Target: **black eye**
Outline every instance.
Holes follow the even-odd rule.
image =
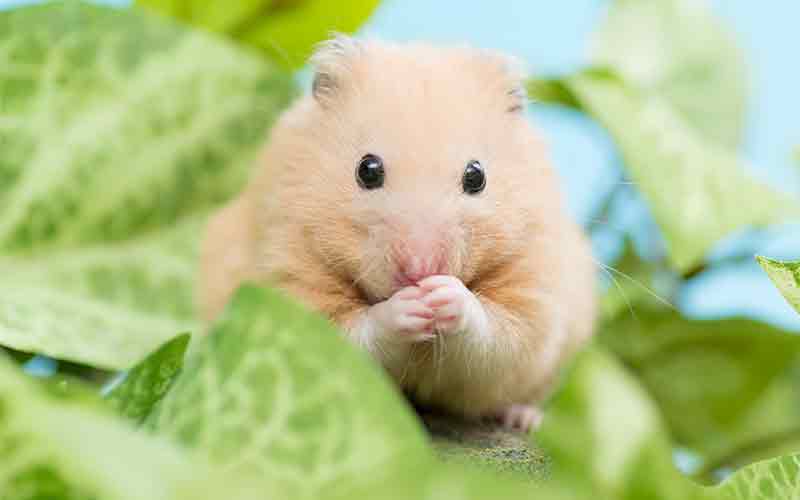
[[[483,191],[486,185],[486,176],[482,166],[478,161],[472,160],[467,165],[464,172],[462,180],[462,184],[464,192],[472,195],[477,194]]]
[[[356,170],[357,183],[361,188],[370,190],[382,187],[384,182],[384,167],[381,158],[372,154],[367,154],[360,160]]]

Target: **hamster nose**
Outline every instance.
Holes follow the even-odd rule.
[[[400,285],[407,286],[414,285],[429,276],[441,274],[447,274],[447,261],[444,246],[437,242],[423,241],[416,241],[412,242],[403,242],[392,248],[392,256],[397,268],[395,279]]]

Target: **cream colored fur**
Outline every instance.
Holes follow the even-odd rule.
[[[520,109],[524,98],[521,76],[507,57],[468,48],[442,48],[419,44],[400,45],[338,38],[323,46],[315,57],[318,71],[314,93],[298,100],[276,124],[249,187],[211,221],[204,245],[201,279],[201,303],[206,319],[215,317],[238,284],[245,279],[278,286],[329,317],[351,333],[353,340],[371,351],[410,396],[419,402],[472,417],[498,414],[515,403],[536,403],[546,396],[563,362],[591,335],[595,311],[595,271],[588,244],[576,224],[568,216],[544,145]],[[440,335],[429,341],[376,345],[362,339],[365,312],[397,291],[392,249],[420,238],[434,238],[447,254],[448,274],[458,277],[477,298],[488,320],[481,342],[465,334]],[[386,165],[385,188],[367,192],[358,187],[353,173],[360,158],[367,153],[379,154]],[[472,158],[482,162],[487,173],[487,189],[477,197],[464,194],[460,188],[464,167]]]

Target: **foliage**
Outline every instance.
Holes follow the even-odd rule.
[[[163,440],[158,440],[135,432],[118,419],[98,411],[81,399],[73,400],[52,396],[24,376],[6,359],[0,359],[0,448],[3,458],[0,468],[0,491],[5,499],[22,499],[39,498],[72,500],[98,498],[125,499],[190,499],[221,498],[223,481],[207,466],[198,461],[192,461],[179,450]],[[233,487],[234,498],[238,495]]]
[[[368,485],[380,485],[395,470],[425,454],[423,434],[406,405],[395,397],[388,382],[362,354],[338,348],[338,332],[327,320],[307,312],[274,292],[245,287],[239,290],[229,309],[202,343],[166,398],[158,405],[149,422],[155,430],[207,453],[211,461],[232,470],[254,472],[276,488],[281,488],[292,496],[312,497],[339,489],[344,493]],[[357,474],[362,469],[375,469],[369,474]]]
[[[127,368],[172,335],[195,328],[192,293],[197,235],[205,213],[240,187],[265,130],[293,93],[289,77],[272,66],[200,34],[133,12],[122,12],[69,2],[0,12],[0,141],[3,145],[0,164],[0,342],[12,348],[113,369]]]
[[[106,398],[119,414],[127,417],[139,424],[143,423],[158,402],[165,396],[180,373],[190,337],[187,333],[171,339],[132,368],[128,373],[124,374],[124,378],[109,391]]]
[[[607,324],[601,334],[601,341],[634,373],[656,402],[675,442],[701,456],[711,465],[725,457],[724,466],[740,459],[737,455],[742,447],[774,435],[783,435],[785,440],[794,439],[796,447],[800,438],[796,421],[800,414],[800,393],[796,389],[798,382],[796,370],[800,359],[800,336],[754,321],[743,319],[709,320],[689,320],[672,311],[638,308],[635,316],[625,315]],[[788,383],[790,391],[781,391],[780,398],[783,404],[776,405],[770,398],[770,390],[781,390]],[[760,412],[769,412],[768,418],[753,418]]]
[[[788,262],[783,262],[759,256],[758,255],[757,260],[767,273],[791,306],[800,313],[800,261]]]
[[[621,149],[626,170],[648,203],[655,219],[662,229],[671,263],[679,271],[687,271],[698,265],[717,242],[743,228],[781,222],[800,217],[800,206],[797,201],[779,193],[749,177],[741,168],[734,154],[729,150],[703,138],[697,131],[663,96],[645,91],[622,80],[617,74],[604,71],[587,71],[567,78],[564,83],[584,108],[606,127]],[[752,200],[747,210],[741,210],[741,199]]]
[[[347,343],[333,325],[275,290],[242,286],[208,335],[200,331],[192,308],[192,291],[197,235],[206,215],[238,189],[269,126],[295,93],[290,73],[238,46],[136,9],[106,9],[73,2],[15,9],[0,15],[0,345],[104,369],[128,369],[103,396],[94,383],[63,375],[34,381],[13,360],[0,357],[0,490],[2,498],[129,499],[381,498],[726,499],[798,496],[800,337],[751,319],[694,320],[669,307],[688,277],[715,263],[707,256],[720,239],[750,226],[774,223],[798,213],[797,202],[749,178],[734,154],[741,136],[746,85],[741,55],[729,35],[697,2],[616,0],[598,36],[593,67],[559,79],[531,81],[533,95],[584,110],[606,127],[619,146],[627,173],[649,207],[666,240],[667,259],[641,258],[638,246],[629,243],[616,266],[625,280],[608,292],[599,341],[576,358],[547,409],[544,424],[533,438],[548,453],[550,477],[521,480],[519,474],[498,476],[464,462],[441,463],[412,408],[368,357]],[[215,2],[145,0],[144,5],[263,50],[294,67],[330,29],[353,31],[378,2],[337,3],[318,0]],[[798,308],[800,263],[758,259],[790,304]],[[716,482],[724,471],[742,468],[717,486],[701,486],[674,468],[672,455],[677,445],[701,462],[693,474],[701,482]]]
[[[767,225],[800,217],[799,203],[752,179],[743,169],[735,153],[742,135],[746,87],[744,58],[728,34],[710,14],[701,1],[660,0],[653,2],[618,0],[612,4],[606,23],[600,28],[593,57],[595,67],[555,80],[532,80],[529,85],[532,96],[546,102],[555,102],[582,109],[606,127],[620,149],[626,171],[648,203],[656,222],[661,226],[671,264],[682,273],[697,266],[718,241],[746,227]],[[742,198],[751,202],[747,210],[740,210]]]
[[[744,55],[728,32],[714,16],[703,2],[670,1],[640,2],[633,0],[621,0],[612,3],[606,21],[597,32],[593,54],[595,65],[614,69],[626,83],[636,87],[644,93],[664,99],[670,108],[694,129],[700,137],[731,150],[739,146],[744,127],[748,85]],[[635,39],[640,43],[629,43]]]
[[[260,51],[282,65],[291,68],[298,68],[305,64],[315,44],[325,39],[333,32],[351,33],[369,16],[378,4],[380,0],[248,0],[233,2],[194,0],[137,0],[138,4],[163,14],[174,17],[192,25],[223,34]]]

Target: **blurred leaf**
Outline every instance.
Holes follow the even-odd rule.
[[[110,369],[126,369],[175,333],[194,329],[192,290],[196,241],[205,213],[238,190],[267,129],[294,92],[289,75],[213,39],[134,12],[67,2],[0,11],[0,184],[0,343],[13,348]]]
[[[166,394],[179,374],[183,365],[184,355],[189,344],[190,334],[183,334],[167,342],[140,362],[127,374],[122,382],[117,385],[107,394],[106,399],[115,407],[118,412],[139,424],[143,423],[153,408]]]
[[[36,378],[32,381],[37,382],[43,392],[53,399],[65,404],[75,404],[94,409],[98,411],[104,412],[109,415],[113,415],[113,409],[101,397],[96,387],[81,380],[73,377],[60,374],[54,375],[42,378]]]
[[[737,426],[731,430],[729,441],[733,444],[729,448],[720,450],[716,454],[706,456],[699,469],[693,472],[692,476],[705,483],[714,483],[726,477],[732,471],[755,462],[787,454],[797,453],[800,449],[800,376],[798,362],[792,368],[772,382],[743,414]]]
[[[560,80],[532,80],[528,86],[533,98],[582,108],[607,128],[620,149],[631,179],[642,193],[664,234],[671,263],[681,272],[687,272],[696,266],[717,241],[743,228],[777,223],[800,215],[798,203],[745,175],[736,156],[743,129],[747,88],[744,58],[730,35],[713,16],[703,0],[617,0],[611,4],[608,16],[595,41],[593,68]]]
[[[800,261],[786,262],[779,261],[760,256],[757,257],[758,262],[767,273],[775,285],[781,292],[791,306],[800,313]]]
[[[493,498],[528,499],[532,491],[551,491],[514,476],[498,476],[478,467],[437,462],[422,427],[395,386],[366,355],[350,345],[332,324],[275,291],[246,286],[240,288],[209,335],[200,341],[174,386],[147,421],[150,427],[206,454],[220,469],[252,474],[286,498],[348,499],[352,498],[458,500]]]
[[[7,355],[11,359],[22,365],[26,363],[32,359],[35,355],[34,353],[24,352],[15,350],[0,346],[0,353]]]
[[[596,64],[609,67],[619,72],[626,84],[636,86],[639,90],[662,97],[680,118],[693,128],[699,138],[710,140],[733,151],[740,145],[744,127],[748,86],[744,54],[736,45],[733,37],[711,11],[704,0],[617,0],[612,2],[605,21],[596,35],[592,60]]]
[[[0,256],[0,273],[4,278],[0,285],[0,342],[18,349],[36,352],[60,359],[68,359],[103,368],[126,369],[179,330],[197,329],[192,312],[192,288],[194,280],[194,247],[199,237],[200,220],[152,233],[145,233],[124,242],[82,246],[73,250],[54,251],[28,256]]]
[[[191,460],[180,451],[167,443],[135,433],[120,421],[81,405],[67,404],[44,395],[38,387],[20,373],[5,359],[0,359],[0,491],[3,499],[39,499],[178,500],[231,498],[244,498],[237,493],[236,483],[226,486],[204,463]]]
[[[657,410],[635,378],[618,365],[611,356],[600,350],[591,350],[580,355],[563,386],[547,410],[542,427],[534,437],[552,457],[552,481],[571,493],[571,498],[616,499],[675,499],[712,498],[712,492],[693,483],[674,468],[671,458],[671,446]]]
[[[392,481],[384,482],[349,492],[334,491],[323,496],[324,500],[345,500],[358,499],[381,500],[487,500],[493,499],[512,500],[529,500],[533,499],[562,500],[582,497],[573,497],[569,489],[545,482],[522,481],[513,476],[492,474],[481,468],[436,461],[432,463],[426,462],[417,467],[410,473],[396,474]]]
[[[733,500],[758,500],[791,499],[797,498],[800,493],[800,455],[789,455],[753,464],[736,473],[720,486],[721,497]]]
[[[209,455],[211,461],[228,470],[249,472],[263,478],[288,497],[314,497],[323,493],[343,495],[377,486],[408,469],[433,464],[433,454],[426,445],[422,428],[401,396],[382,372],[345,340],[340,332],[325,319],[299,306],[276,292],[244,285],[238,292],[208,336],[203,338],[167,396],[157,406],[149,421],[153,428]]]
[[[787,398],[777,403],[765,399],[773,385],[784,382],[800,356],[800,336],[754,321],[739,319],[709,321],[689,320],[674,312],[664,311],[655,312],[639,308],[635,317],[622,315],[615,321],[604,326],[600,339],[637,375],[656,401],[677,442],[714,462],[746,443],[757,441],[765,436],[795,428],[800,420],[800,397]],[[754,422],[753,415],[769,416],[769,421]],[[797,377],[791,380],[792,387],[797,387]]]
[[[647,202],[664,235],[670,261],[675,268],[684,272],[695,266],[718,241],[747,226],[763,226],[790,220],[800,216],[800,203],[751,178],[742,168],[734,154],[720,146],[703,139],[689,123],[661,95],[641,92],[606,71],[587,71],[569,77],[562,82],[584,109],[608,129],[623,154],[625,168]],[[749,200],[744,206],[741,200]]]
[[[276,61],[290,68],[295,69],[303,66],[311,54],[315,44],[329,37],[332,32],[352,33],[364,22],[379,4],[381,0],[248,0],[236,2],[193,0],[137,0],[138,4],[208,30],[221,33],[266,53]]]

